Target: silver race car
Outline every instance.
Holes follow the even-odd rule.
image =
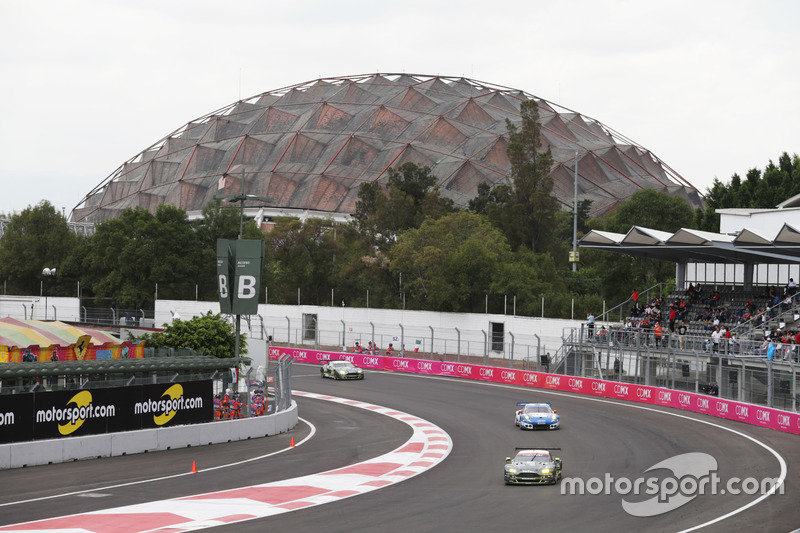
[[[557,484],[562,478],[562,462],[560,458],[555,456],[553,452],[562,450],[560,448],[522,448],[518,447],[514,449],[516,454],[513,458],[507,457],[504,469],[504,480],[507,485],[516,484]]]

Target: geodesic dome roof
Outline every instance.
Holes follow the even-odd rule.
[[[543,138],[553,155],[554,194],[565,207],[573,207],[575,156],[578,152],[578,198],[592,200],[592,214],[603,214],[641,188],[651,188],[682,195],[695,206],[703,205],[697,190],[653,154],[598,121],[521,91],[464,78],[402,74],[370,74],[330,78],[324,78],[260,94],[234,103],[189,122],[124,163],[84,197],[72,213],[71,220],[96,222],[117,216],[125,208],[139,206],[155,211],[156,205],[166,202],[197,212],[218,194],[239,194],[243,175],[245,193],[270,198],[270,207],[350,214],[354,211],[360,184],[371,181],[386,182],[388,169],[409,162],[430,167],[442,194],[463,207],[476,195],[479,182],[494,184],[509,181],[506,119],[520,125],[519,102],[533,98],[538,102]]]

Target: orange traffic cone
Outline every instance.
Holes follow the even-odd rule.
[[[291,437],[290,447],[295,447],[295,444],[294,437]]]
[[[192,466],[190,473],[197,473],[196,461],[193,461]]]

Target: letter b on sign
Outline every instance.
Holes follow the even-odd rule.
[[[225,298],[226,300],[229,296],[228,287],[227,275],[219,275],[219,292],[220,298]]]
[[[255,297],[257,293],[256,290],[256,277],[249,275],[243,275],[238,277],[238,286],[237,297],[241,299],[251,299]]]

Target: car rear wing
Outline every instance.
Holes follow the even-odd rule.
[[[559,450],[560,452],[561,448],[559,447],[542,447],[530,446],[526,446],[524,447],[515,447],[515,451],[518,450],[546,450],[550,451],[555,450]]]
[[[532,405],[552,405],[548,402],[517,402],[516,405],[519,406],[523,406],[531,404]]]

